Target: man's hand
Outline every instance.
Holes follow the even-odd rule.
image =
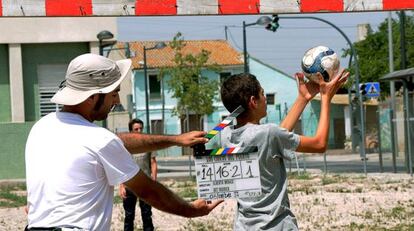
[[[208,139],[203,136],[207,133],[203,131],[191,131],[191,132],[180,134],[182,135],[177,135],[176,140],[176,145],[181,146],[192,146],[199,143],[207,143],[208,141]]]
[[[122,199],[126,199],[126,190],[124,185],[122,184],[120,184],[119,187],[119,195]]]
[[[197,217],[207,215],[218,205],[224,201],[224,200],[220,199],[222,200],[207,201],[203,199],[198,199],[190,203],[191,204],[195,211],[187,216],[190,217]]]
[[[319,84],[316,83],[312,81],[305,82],[305,77],[303,73],[301,72],[296,72],[295,75],[297,81],[299,96],[300,97],[304,98],[306,101],[310,101],[318,92],[319,94]]]
[[[336,93],[339,88],[346,82],[348,77],[349,77],[349,72],[345,71],[345,69],[341,69],[333,79],[329,82],[320,82],[320,90],[321,98],[326,98],[330,101]],[[318,73],[319,78],[322,78],[322,75]]]

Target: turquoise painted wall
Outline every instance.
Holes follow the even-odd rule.
[[[25,170],[24,153],[26,140],[30,130],[34,123],[35,122],[28,122],[24,123],[0,123],[0,137],[2,137],[0,148],[0,179],[21,179],[25,178]]]
[[[168,92],[169,87],[166,82],[171,77],[167,75],[164,77],[165,89],[165,112],[166,134],[180,134],[181,132],[180,120],[177,116],[173,115],[172,110],[176,105],[176,99],[172,98],[172,92]],[[145,94],[144,75],[142,70],[134,70],[134,91],[135,113],[135,117],[143,120],[146,124],[145,99]],[[151,121],[155,119],[161,120],[162,117],[161,112],[162,104],[161,100],[153,100],[149,99],[150,117]],[[181,148],[173,147],[175,148],[170,148],[164,151],[159,151],[158,156],[180,156],[182,151]],[[203,75],[211,79],[219,80],[219,74],[211,71],[203,71]],[[209,123],[208,128],[212,128],[214,125],[220,121],[219,115],[215,116],[214,117],[215,113],[213,113],[214,120],[210,120],[210,115],[208,118]],[[242,68],[237,69],[224,70],[226,72],[237,73],[243,72]],[[148,70],[148,75],[156,74],[157,72],[153,70]],[[216,101],[216,106],[220,108],[222,106],[221,102]]]
[[[334,120],[337,119],[341,119],[345,120],[344,113],[344,106],[342,105],[338,105],[332,104],[330,110],[330,126],[328,142],[328,148],[337,148],[335,142],[335,133]],[[312,136],[316,133],[317,126],[319,122],[320,106],[320,101],[316,100],[312,100],[311,103],[311,110],[313,115],[310,118],[308,123],[310,128],[306,131],[311,131],[313,132],[305,135]]]
[[[10,95],[9,74],[9,58],[8,45],[6,44],[0,44],[0,100],[0,123],[5,122],[10,122],[11,120],[11,110]]]
[[[24,78],[24,94],[25,106],[25,121],[35,121],[40,118],[38,94],[37,67],[40,64],[68,64],[72,59],[81,54],[89,52],[89,43],[55,43],[51,44],[23,44],[22,47],[23,74]]]
[[[255,59],[251,58],[249,61],[250,72],[258,79],[263,89],[265,94],[271,93],[275,93],[275,105],[268,105],[267,113],[267,117],[260,122],[265,123],[273,123],[280,124],[281,120],[280,121],[280,113],[283,120],[285,113],[290,109],[297,97],[297,91],[296,80],[266,64],[263,63]],[[276,108],[277,103],[280,105],[281,113]]]

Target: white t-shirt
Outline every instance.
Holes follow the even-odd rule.
[[[69,225],[76,226],[85,230],[110,230],[113,202],[114,186],[130,179],[139,172],[139,168],[125,148],[122,142],[115,134],[88,121],[78,114],[62,112],[49,114],[38,121],[31,130],[26,145],[26,177],[29,209],[28,220],[29,227],[52,227]]]

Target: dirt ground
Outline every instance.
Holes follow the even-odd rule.
[[[361,175],[345,174],[338,175],[306,174],[289,178],[289,195],[292,209],[298,219],[300,230],[414,230],[414,179],[407,174],[369,174],[367,178]],[[236,204],[234,200],[227,200],[213,211],[210,215],[200,218],[188,219],[158,211],[153,208],[153,219],[156,230],[232,230],[232,226]],[[17,208],[0,208],[0,230],[23,230],[26,220],[23,207]],[[122,204],[114,204],[111,230],[123,230],[123,213]],[[136,230],[142,230],[139,208],[137,205]],[[163,182],[169,186],[175,185],[170,182]]]

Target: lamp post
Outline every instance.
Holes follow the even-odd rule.
[[[115,44],[116,42],[116,40],[115,40],[104,42],[104,40],[108,40],[114,38],[114,36],[111,32],[107,30],[103,30],[98,33],[97,36],[99,43],[99,55],[103,56],[103,51],[104,47],[111,46]],[[105,118],[102,123],[102,127],[107,128],[107,122]]]
[[[107,30],[103,30],[98,33],[97,36],[99,43],[99,55],[103,56],[103,51],[104,47],[111,46],[115,44],[117,42],[115,41],[104,42],[104,40],[108,40],[114,38],[114,36],[111,32]]]
[[[268,24],[272,21],[270,17],[266,16],[261,16],[256,22],[252,23],[245,23],[247,22],[243,21],[243,46],[244,64],[244,72],[247,73],[249,72],[249,68],[247,58],[247,51],[246,32],[246,27],[252,26],[255,25],[259,25],[264,26]]]
[[[146,51],[156,49],[161,49],[167,46],[166,45],[164,42],[159,42],[154,46],[149,48],[143,47],[143,58],[144,64],[143,62],[144,75],[145,93],[145,99],[146,117],[146,128],[147,134],[150,134],[150,129],[149,110],[149,104],[148,89],[147,70]]]

